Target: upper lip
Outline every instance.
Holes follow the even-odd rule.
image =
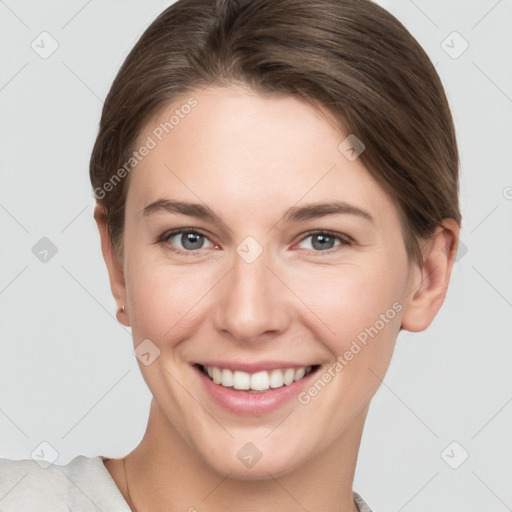
[[[231,361],[210,360],[206,361],[196,361],[191,364],[206,366],[216,367],[224,369],[229,369],[233,371],[241,371],[249,373],[255,373],[261,371],[270,371],[276,369],[282,369],[291,368],[296,369],[311,366],[316,366],[315,363],[307,364],[309,363],[301,363],[285,361],[267,361],[253,362]]]

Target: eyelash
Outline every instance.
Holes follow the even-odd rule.
[[[327,230],[315,230],[306,233],[304,237],[299,242],[299,243],[312,236],[321,234],[338,239],[341,243],[333,248],[328,250],[322,251],[312,249],[307,251],[316,255],[331,254],[338,251],[344,246],[351,246],[355,241],[347,235]],[[164,233],[157,242],[162,243],[165,248],[170,251],[177,254],[186,256],[195,255],[201,252],[202,249],[194,251],[185,251],[174,248],[168,243],[168,239],[177,235],[185,233],[189,233],[198,234],[205,237],[212,243],[208,236],[200,230],[189,228],[183,228]]]

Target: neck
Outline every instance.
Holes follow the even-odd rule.
[[[281,476],[268,474],[268,478],[257,480],[230,479],[229,474],[222,475],[206,464],[197,452],[172,427],[166,419],[157,403],[153,398],[147,428],[142,441],[126,458],[126,466],[129,491],[132,502],[131,506],[139,512],[147,512],[151,510],[182,511],[209,511],[242,510],[249,512],[264,510],[270,512],[286,510],[316,512],[328,510],[348,512],[357,511],[353,501],[352,488],[356,464],[367,408],[354,421],[334,444],[306,463]]]

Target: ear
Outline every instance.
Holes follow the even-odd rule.
[[[402,328],[409,331],[416,332],[425,330],[432,322],[444,301],[447,291],[453,265],[457,252],[460,230],[459,226],[454,219],[444,219],[436,229],[434,233],[424,244],[422,250],[424,265],[421,270],[416,264],[411,271],[409,292],[405,302],[402,318]]]
[[[104,208],[97,204],[94,211],[94,218],[97,224],[100,236],[102,253],[106,264],[109,276],[111,290],[117,305],[116,316],[119,322],[126,326],[130,326],[127,308],[126,293],[126,286],[124,276],[124,270],[122,265],[118,260],[112,245],[105,214]],[[125,311],[121,313],[120,308],[124,305]]]

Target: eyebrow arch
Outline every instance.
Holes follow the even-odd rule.
[[[223,223],[220,218],[210,209],[206,206],[198,203],[190,203],[170,200],[168,199],[158,199],[145,207],[141,210],[142,216],[148,216],[156,212],[162,212],[178,213],[193,217],[214,221],[219,223]]]
[[[287,210],[281,219],[285,222],[296,222],[336,214],[349,214],[359,216],[375,224],[374,218],[366,211],[342,201],[335,201],[326,203],[315,203],[299,207],[292,207]],[[217,222],[224,224],[219,216],[206,206],[198,203],[190,203],[170,200],[168,199],[159,199],[144,207],[140,212],[144,217],[160,211],[183,214],[189,216]]]
[[[283,222],[295,222],[329,215],[342,214],[349,214],[359,216],[375,224],[375,221],[371,214],[366,211],[342,201],[332,201],[334,202],[322,203],[315,203],[299,207],[293,207],[287,210],[283,217]]]

